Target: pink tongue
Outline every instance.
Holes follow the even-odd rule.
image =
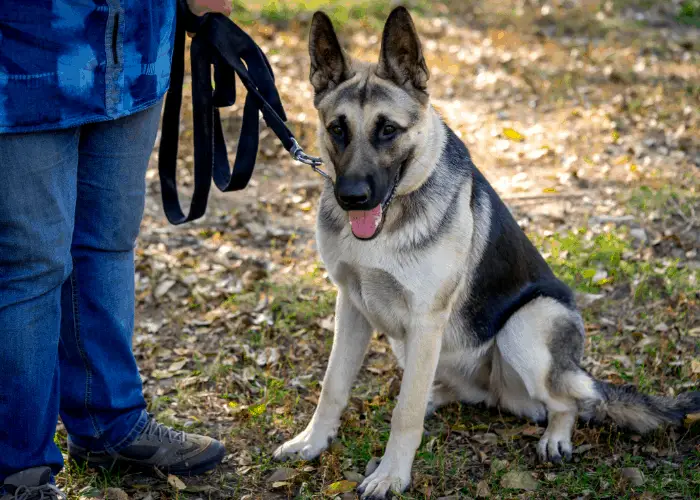
[[[381,204],[371,210],[365,211],[348,211],[352,231],[355,236],[359,238],[366,239],[371,238],[376,233],[382,218],[382,209]]]

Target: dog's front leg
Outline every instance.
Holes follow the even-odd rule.
[[[406,354],[404,372],[397,404],[392,415],[390,437],[382,460],[375,472],[365,479],[358,490],[364,499],[383,499],[392,492],[402,493],[410,484],[413,459],[422,437],[424,418],[440,354],[445,318],[432,316],[408,329],[406,341]]]
[[[294,457],[309,460],[315,458],[328,447],[338,430],[341,415],[347,403],[353,383],[362,364],[372,332],[372,328],[360,311],[352,304],[346,291],[339,289],[336,305],[336,319],[334,339],[328,366],[325,375],[318,405],[312,418],[305,430],[279,447],[274,453],[274,458],[279,460]]]

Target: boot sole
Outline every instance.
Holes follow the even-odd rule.
[[[203,474],[217,467],[225,455],[225,449],[222,445],[220,451],[209,460],[193,467],[183,468],[166,466],[166,467],[144,464],[134,461],[120,459],[93,457],[88,458],[70,455],[69,452],[69,460],[73,462],[79,467],[86,467],[95,469],[100,468],[111,471],[122,471],[135,470],[152,473],[154,469],[165,474],[171,474],[179,476],[193,476]]]

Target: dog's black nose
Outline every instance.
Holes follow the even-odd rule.
[[[336,183],[336,194],[339,202],[344,209],[365,208],[372,196],[372,191],[371,186],[367,179],[363,178],[358,178],[339,176]]]

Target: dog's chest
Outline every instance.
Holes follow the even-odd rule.
[[[365,316],[375,329],[395,338],[403,338],[405,329],[405,323],[410,316],[414,293],[403,285],[391,274],[385,270],[373,267],[353,266],[342,261],[335,267],[334,278],[339,285],[343,286],[356,308]]]

